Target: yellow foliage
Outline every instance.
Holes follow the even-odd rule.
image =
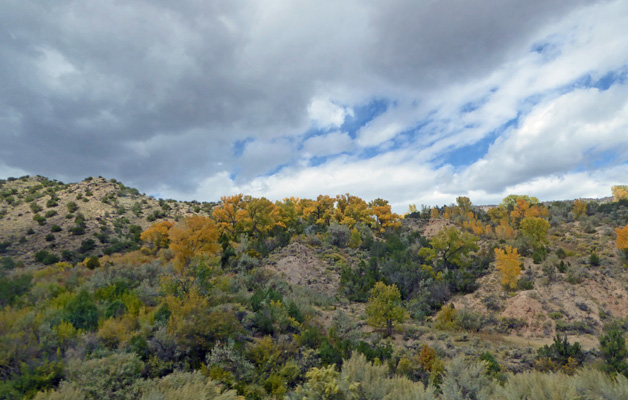
[[[412,361],[406,357],[401,357],[397,365],[396,372],[397,374],[402,375],[408,375],[412,373],[414,369]]]
[[[234,196],[225,196],[221,197],[222,203],[214,210],[212,214],[218,226],[219,233],[222,235],[226,235],[234,241],[237,241],[239,234],[243,231],[246,224],[250,223],[249,213],[247,209],[247,205],[243,194],[239,194]]]
[[[616,228],[617,238],[616,243],[616,247],[621,250],[628,250],[628,225],[627,225],[622,228]]]
[[[472,206],[471,200],[467,197],[463,196],[459,196],[461,197],[456,198],[456,202],[459,209],[462,214],[467,214],[471,212]]]
[[[495,227],[495,234],[497,239],[500,240],[512,240],[516,238],[517,234],[517,232],[505,222],[503,220],[499,225]]]
[[[61,323],[54,328],[60,341],[62,344],[72,339],[77,335],[78,331],[71,323],[66,321],[62,321]]]
[[[303,216],[303,208],[300,199],[295,197],[289,197],[291,198],[286,198],[281,202],[277,201],[275,204],[278,210],[278,220],[277,224],[285,228],[292,227],[298,223],[299,217]]]
[[[379,228],[380,232],[385,232],[386,228],[396,228],[401,226],[401,223],[399,215],[392,213],[390,205],[385,200],[377,199],[372,206],[372,211],[375,216],[376,223]]]
[[[186,218],[182,223],[175,226],[170,229],[170,249],[174,252],[175,268],[181,273],[193,257],[204,255],[214,255],[220,248],[217,242],[219,234],[216,226],[212,220],[206,217],[196,215]]]
[[[129,293],[124,293],[121,298],[121,299],[127,308],[129,314],[138,315],[140,311],[145,305],[141,302],[135,293],[131,292]]]
[[[242,225],[245,231],[254,236],[265,233],[271,230],[277,225],[285,227],[285,224],[279,220],[280,216],[280,209],[267,199],[263,197],[261,198],[253,198],[249,196],[245,197],[246,205],[247,217],[242,220]]]
[[[321,225],[327,226],[330,224],[331,220],[335,213],[334,207],[335,199],[327,195],[319,195],[316,201],[310,201],[304,202],[303,215],[311,220],[311,222]]]
[[[193,346],[205,343],[207,326],[203,326],[207,321],[207,311],[209,307],[208,299],[199,294],[197,290],[193,289],[182,299],[170,295],[166,297],[166,301],[171,311],[171,315],[168,324],[168,331],[175,339],[179,343],[185,346]]]
[[[60,271],[55,267],[49,266],[47,267],[42,269],[34,272],[32,276],[36,279],[34,280],[39,280],[45,278],[56,275]]]
[[[504,285],[511,288],[516,288],[518,277],[520,276],[521,272],[518,250],[507,245],[504,250],[496,248],[495,251],[497,265],[496,268],[501,272],[502,276],[501,282]]]
[[[132,265],[136,266],[145,264],[153,260],[154,258],[152,255],[146,254],[140,250],[136,250],[126,253],[117,253],[110,255],[105,255],[99,259],[101,265],[113,264]]]
[[[348,194],[336,196],[335,220],[341,224],[346,225],[352,228],[358,223],[361,222],[368,223],[372,221],[371,210],[366,202],[358,196],[355,196]]]
[[[27,307],[20,309],[15,309],[9,306],[4,308],[0,309],[0,334],[5,334],[14,330],[20,330],[20,325],[22,325],[21,321],[22,322],[27,320],[27,316],[31,313],[31,309]]]
[[[64,291],[54,298],[50,300],[49,305],[50,308],[59,310],[65,308],[66,306],[74,296],[71,292],[67,291]]]
[[[536,204],[531,206],[529,202],[522,198],[517,198],[515,206],[513,210],[510,214],[511,219],[514,226],[518,226],[520,221],[525,218],[530,218],[547,217],[549,214],[547,208],[540,204]]]
[[[520,230],[522,234],[532,239],[534,246],[538,246],[547,242],[547,236],[550,226],[549,222],[543,218],[537,217],[526,217],[521,221],[520,226]]]
[[[508,213],[506,209],[502,206],[497,206],[499,207],[494,207],[488,210],[488,214],[491,220],[494,224],[503,225],[507,225],[508,223]]]
[[[574,201],[573,211],[576,219],[587,214],[587,203],[582,200],[578,199]]]
[[[429,347],[428,345],[424,344],[421,349],[418,360],[419,365],[426,371],[431,372],[437,357],[436,355],[436,351]]]
[[[357,228],[354,227],[350,232],[350,239],[348,244],[350,248],[358,248],[362,243],[361,235]]]
[[[616,185],[611,188],[614,199],[614,201],[618,201],[624,199],[628,199],[628,186],[626,185]]]
[[[247,353],[249,359],[257,366],[276,365],[282,356],[282,347],[270,336],[265,336],[260,339],[255,339],[255,342],[248,348]]]
[[[422,264],[421,266],[421,270],[422,270],[429,274],[433,277],[435,277],[435,275],[433,267],[430,265]]]
[[[463,227],[470,231],[476,235],[482,235],[486,233],[486,231],[485,227],[481,222],[474,218],[476,217],[471,213],[471,216],[469,220],[465,221],[463,221]]]
[[[119,345],[127,343],[130,339],[137,326],[137,320],[130,315],[126,315],[121,318],[110,318],[103,322],[98,332],[98,336],[102,339],[106,346],[113,348],[117,348]]]
[[[150,243],[155,250],[162,248],[167,248],[169,243],[169,236],[168,234],[174,223],[170,221],[164,221],[155,223],[149,228],[141,234],[140,239],[146,243]]]
[[[456,327],[455,318],[457,314],[457,311],[453,305],[453,304],[448,305],[443,305],[440,311],[436,314],[434,327],[437,329],[446,330],[454,330]]]
[[[440,214],[438,208],[431,208],[430,211],[430,218],[435,219],[439,218],[440,216]]]
[[[358,383],[349,383],[348,379],[341,377],[340,373],[335,370],[335,365],[330,365],[319,368],[315,367],[309,370],[306,375],[307,382],[301,387],[296,390],[297,398],[308,399],[335,400],[333,399],[348,399],[357,398],[356,394],[358,387]]]
[[[443,218],[446,219],[451,219],[451,209],[449,207],[445,206],[443,212]]]
[[[73,268],[73,265],[67,262],[59,262],[55,264],[56,269],[60,271],[62,271],[66,269]]]
[[[432,248],[445,265],[452,264],[459,266],[464,266],[470,262],[469,256],[470,252],[475,251],[479,248],[477,244],[478,238],[474,235],[470,233],[461,231],[455,227],[445,227],[432,237],[430,241]]]

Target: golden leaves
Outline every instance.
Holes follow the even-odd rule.
[[[201,255],[214,255],[220,248],[217,242],[219,235],[218,229],[215,223],[209,218],[197,215],[186,218],[182,223],[174,226],[170,230],[170,248],[174,254],[176,268],[181,272],[193,257]]]
[[[502,273],[502,284],[513,289],[517,286],[517,281],[521,273],[519,255],[516,248],[512,248],[511,246],[506,246],[504,250],[498,248],[494,249],[497,263],[496,268]]]

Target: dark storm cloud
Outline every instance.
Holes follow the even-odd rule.
[[[60,174],[77,178],[98,172],[139,181],[143,178],[152,183],[164,180],[176,185],[183,185],[196,174],[213,172],[208,158],[225,162],[231,138],[293,127],[302,123],[307,98],[296,88],[265,86],[239,65],[242,49],[246,42],[248,33],[237,19],[240,5],[235,2],[220,3],[177,2],[176,7],[167,2],[157,3],[136,1],[122,4],[66,1],[38,5],[13,2],[4,7],[0,48],[3,93],[1,101],[5,112],[19,115],[20,123],[1,136],[4,163],[51,176]],[[129,143],[139,144],[148,140],[149,154],[135,151]]]
[[[584,4],[593,3],[589,0],[570,1],[556,0],[543,0],[523,1],[515,0],[493,1],[488,0],[470,1],[461,0],[433,1],[392,0],[382,3],[382,7],[373,14],[374,48],[369,61],[378,72],[400,85],[414,85],[420,87],[434,88],[446,83],[457,82],[489,74],[513,53],[522,51],[532,35],[548,23]]]
[[[250,161],[233,157],[234,142],[248,138],[269,140],[303,134],[308,128],[308,106],[314,98],[336,96],[349,102],[363,103],[376,96],[393,97],[400,91],[418,99],[422,91],[484,74],[506,59],[506,55],[555,16],[562,15],[585,1],[504,1],[374,2],[365,7],[364,2],[246,2],[152,1],[132,0],[123,2],[77,1],[5,1],[0,16],[0,164],[38,174],[79,179],[91,174],[115,177],[148,191],[163,185],[190,192],[201,178],[223,171],[247,170],[247,175],[256,176],[255,156]]]

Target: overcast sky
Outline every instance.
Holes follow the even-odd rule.
[[[532,0],[386,0],[258,0],[254,1],[146,0],[105,1],[99,0],[2,0],[0,16],[0,177],[41,174],[72,183],[89,176],[115,178],[148,194],[182,200],[214,201],[223,195],[243,193],[279,200],[287,196],[310,197],[351,193],[366,199],[387,198],[398,212],[405,212],[409,204],[444,205],[461,195],[469,196],[474,204],[494,204],[510,193],[534,195],[543,200],[609,196],[612,184],[628,184],[628,1]]]

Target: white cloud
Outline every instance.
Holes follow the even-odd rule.
[[[341,153],[352,149],[353,145],[351,137],[345,132],[340,132],[332,132],[322,135],[311,137],[304,142],[302,150],[305,156],[319,156],[319,157]]]
[[[339,106],[328,100],[314,99],[308,107],[308,113],[315,126],[321,128],[338,127],[342,125],[347,115],[352,115],[352,111]]]
[[[616,85],[606,91],[600,91],[596,89],[579,89],[547,102],[538,104],[522,122],[521,127],[498,139],[490,148],[486,156],[476,162],[463,172],[455,184],[470,188],[476,187],[488,190],[498,190],[505,186],[510,186],[545,175],[568,173],[579,167],[588,169],[594,168],[596,163],[604,164],[609,161],[605,159],[611,151],[617,156],[619,163],[628,160],[628,98],[624,95],[628,89],[625,85]]]
[[[113,175],[120,180],[139,183],[141,191],[179,194],[179,198],[215,199],[226,193],[249,191],[267,196],[352,191],[366,198],[385,197],[404,210],[408,203],[443,204],[467,193],[490,202],[512,188],[547,192],[574,177],[574,169],[597,169],[607,150],[618,152],[617,162],[627,161],[625,84],[604,92],[569,87],[588,75],[594,80],[628,65],[628,1],[503,0],[482,3],[397,1],[377,2],[318,0],[264,0],[257,2],[202,2],[182,0],[176,4],[127,0],[125,7],[89,0],[50,7],[43,3],[9,1],[0,16],[0,24],[11,34],[0,36],[0,86],[7,95],[0,97],[0,116],[6,127],[0,134],[0,160],[17,168],[59,176]],[[449,152],[485,139],[495,142],[488,153],[466,170],[447,165]],[[336,132],[359,109],[377,99],[385,100],[391,107],[365,125],[346,132]],[[348,153],[313,168],[307,168],[309,157]],[[531,51],[534,44],[550,43],[551,54]],[[518,118],[518,124],[505,133],[498,130],[508,121]],[[303,136],[313,130],[332,131],[303,141]],[[234,144],[247,141],[240,157],[233,154]],[[366,147],[372,158],[363,161],[357,157]],[[611,171],[613,166],[591,172]]]

